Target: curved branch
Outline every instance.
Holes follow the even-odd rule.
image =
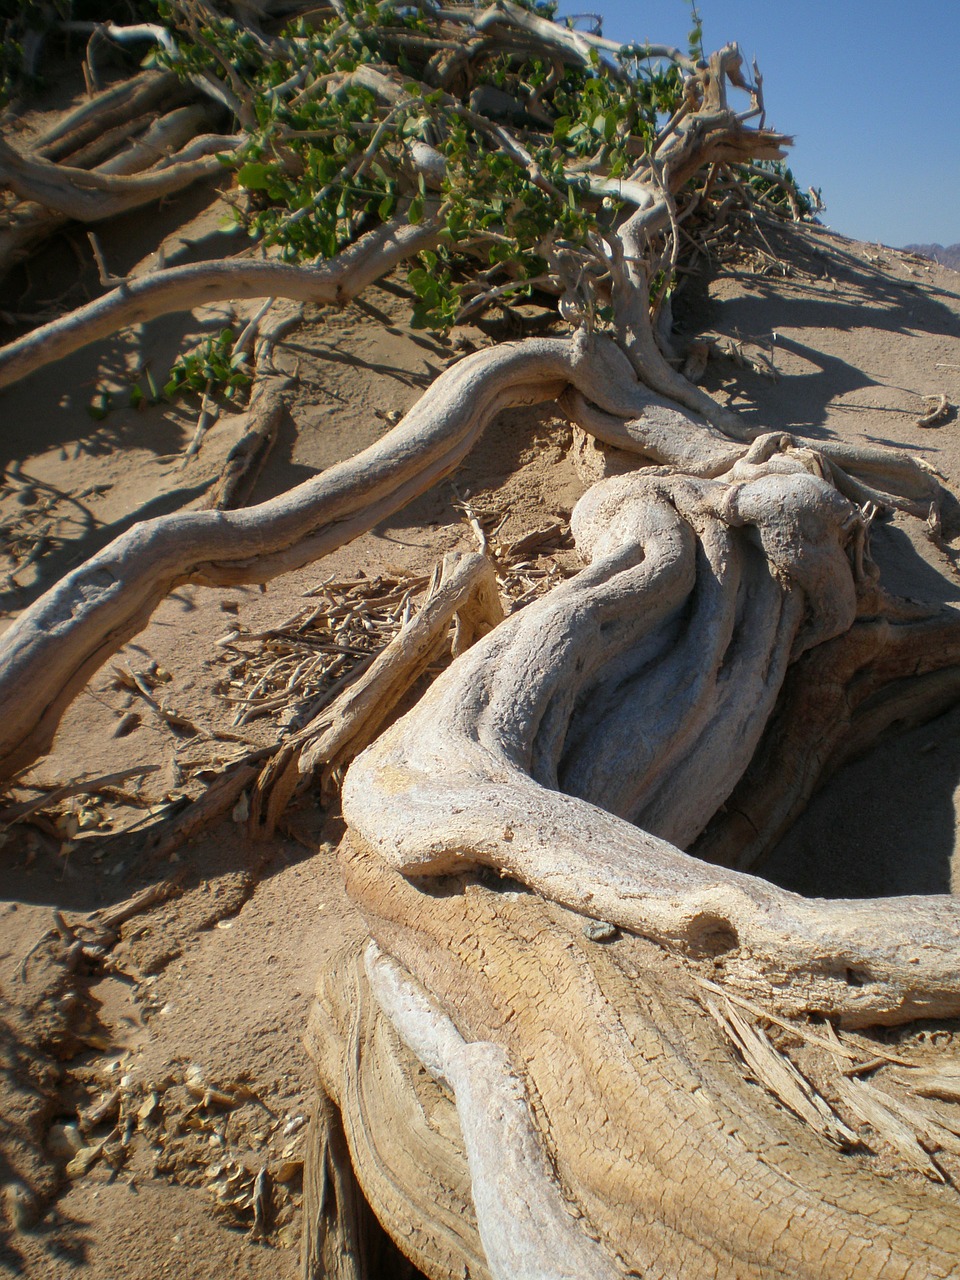
[[[188,582],[222,585],[262,581],[314,561],[369,529],[456,468],[495,413],[510,406],[554,399],[570,384],[585,389],[613,415],[641,417],[650,394],[637,382],[626,360],[610,341],[579,339],[534,339],[474,353],[443,373],[399,425],[371,447],[265,504],[237,511],[180,512],[136,525],[48,591],[16,620],[0,641],[0,697],[6,712],[0,731],[0,777],[18,771],[48,749],[62,712],[93,672],[145,623],[158,602],[177,585]]]
[[[333,305],[344,305],[407,257],[436,244],[441,231],[435,215],[414,226],[399,218],[366,234],[330,262],[301,267],[272,260],[233,259],[187,265],[140,277],[63,317],[38,328],[0,350],[0,388],[125,327],[215,301],[275,297]]]
[[[210,109],[205,103],[177,108],[154,120],[146,131],[121,151],[96,167],[100,173],[130,174],[161,161],[170,148],[182,148],[196,135],[199,126],[209,123]],[[51,234],[68,220],[67,215],[31,202],[17,205],[8,215],[8,224],[0,228],[0,278],[37,242]]]
[[[181,86],[174,72],[143,71],[130,79],[104,90],[59,120],[56,125],[41,135],[35,146],[35,153],[43,159],[57,161],[73,153],[92,140],[148,110],[155,109],[162,100],[180,93]]]
[[[67,217],[86,222],[110,218],[158,199],[175,194],[201,179],[223,173],[223,167],[216,155],[206,155],[196,159],[173,160],[146,173],[124,175],[54,164],[42,158],[32,159],[21,155],[0,137],[0,182],[12,190],[22,199],[33,201]],[[236,140],[217,138],[219,151],[229,150],[237,145]]]

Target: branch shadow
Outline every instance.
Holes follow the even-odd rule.
[[[785,336],[781,330],[837,330],[851,333],[868,329],[909,338],[913,333],[960,338],[960,319],[949,304],[956,299],[930,282],[904,280],[858,256],[839,239],[826,234],[789,228],[781,232],[773,228],[767,233],[791,274],[831,289],[830,295],[815,297],[790,288],[790,278],[714,269],[694,282],[679,310],[688,328],[716,329],[752,342],[759,337],[773,341],[772,352],[783,351],[805,361],[814,371],[782,374],[775,380],[737,368],[738,411],[751,426],[772,430],[799,430],[815,438],[835,435],[827,426],[827,407],[839,397],[867,387],[884,385],[850,364],[818,349],[814,342]],[[706,303],[708,285],[722,276],[739,280],[747,292]],[[720,389],[723,373],[734,373],[732,360],[712,361],[703,385],[712,392]]]
[[[182,510],[191,502],[203,495],[209,484],[204,482],[162,494],[116,521],[96,526],[92,522],[81,536],[59,544],[45,552],[40,562],[40,571],[36,581],[22,587],[0,589],[0,615],[18,612],[31,604],[51,586],[87,559],[95,554],[134,525],[152,518]]]
[[[763,864],[760,874],[783,888],[809,896],[831,898],[860,898],[957,893],[960,889],[960,874],[954,869],[958,802],[960,798],[960,708],[955,708],[925,725],[886,739],[827,779],[805,810]]]

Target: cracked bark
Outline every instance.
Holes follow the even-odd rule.
[[[347,837],[340,852],[348,887],[381,951],[368,956],[365,977],[356,948],[324,977],[308,1035],[326,1087],[339,1089],[356,1170],[376,1212],[395,1225],[414,1202],[416,1228],[395,1237],[429,1277],[461,1274],[438,1245],[448,1230],[421,1216],[429,1187],[406,1152],[380,1146],[368,1127],[375,1110],[378,1134],[411,1107],[417,1063],[437,1082],[455,1155],[469,1179],[483,1256],[492,1276],[527,1275],[757,1276],[911,1277],[952,1275],[959,1246],[952,1189],[939,1182],[877,1178],[850,1125],[816,1126],[785,1109],[781,1085],[750,1086],[739,1051],[718,1032],[710,990],[725,989],[803,1031],[811,1014],[850,1028],[955,1017],[960,1010],[957,905],[951,898],[811,901],[683,852],[682,847],[736,846],[741,823],[716,815],[739,782],[755,800],[759,839],[769,842],[809,795],[819,768],[862,746],[896,716],[934,714],[960,687],[960,619],[946,611],[934,617],[885,599],[866,556],[864,515],[833,488],[813,455],[777,439],[717,479],[622,475],[589,490],[574,513],[574,534],[589,564],[578,576],[504,622],[440,677],[422,701],[353,763],[343,788]],[[372,1039],[393,1044],[394,1080],[386,1097],[365,1059]],[[353,1061],[377,1102],[358,1114],[343,1087]],[[786,739],[783,761],[756,751],[767,725]],[[478,1123],[497,1134],[501,1145],[482,1160],[474,1135]],[[818,728],[827,730],[826,750],[795,766]],[[344,1008],[365,1010],[367,1032],[345,1029]],[[824,682],[831,686],[823,709],[804,719]],[[545,1202],[563,1216],[542,1230]],[[507,1076],[512,1104],[494,1105]],[[800,673],[775,711],[790,670]]]

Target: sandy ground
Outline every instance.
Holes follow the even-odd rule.
[[[0,1182],[7,1187],[0,1229],[0,1272],[37,1277],[291,1277],[298,1274],[301,1158],[313,1084],[301,1037],[317,973],[338,937],[359,925],[341,889],[333,854],[340,830],[336,805],[313,792],[296,803],[275,839],[250,840],[240,810],[159,859],[150,842],[178,801],[196,795],[245,748],[275,741],[283,708],[237,727],[226,634],[258,636],[324,596],[311,593],[324,582],[428,572],[446,550],[473,542],[449,481],[333,557],[259,589],[180,589],[164,602],[144,632],[93,679],[66,716],[52,754],[38,764],[14,799],[85,776],[159,766],[98,804],[65,799],[4,830],[0,952]],[[914,448],[960,489],[957,414],[935,430],[915,426],[929,393],[960,399],[960,275],[932,263],[811,228],[749,267],[691,280],[675,312],[681,337],[714,336],[729,354],[710,362],[704,385],[758,426]],[[134,407],[130,390],[148,365],[160,381],[177,351],[247,314],[224,305],[142,327],[40,373],[2,394],[5,475],[0,501],[7,560],[0,568],[0,603],[7,621],[72,565],[140,518],[200,503],[243,428],[243,415],[227,409],[189,465],[181,465],[196,422],[197,405]],[[955,713],[880,748],[830,781],[766,869],[771,878],[804,892],[831,895],[958,891],[960,869],[955,853],[960,755]],[[275,358],[297,380],[278,445],[257,484],[255,502],[274,495],[376,439],[463,348],[538,330],[536,309],[462,334],[460,347],[409,328],[407,292],[399,281],[380,286],[343,312],[309,310]],[[517,411],[498,419],[454,481],[501,545],[565,520],[584,485],[571,456],[569,427],[549,412]],[[168,262],[211,256],[230,248],[221,207],[206,188],[151,213],[116,220],[98,231],[113,272],[147,271],[163,237]],[[952,547],[930,542],[919,522],[900,517],[874,529],[874,552],[889,588],[916,599],[956,603],[960,594]],[[76,303],[99,288],[78,232],[60,236],[0,289],[0,310],[22,316]],[[128,920],[107,954],[66,958],[69,923],[174,875],[182,874],[181,894]],[[572,552],[536,550],[510,581],[514,597],[567,570]],[[116,675],[116,665],[147,674],[179,728]],[[112,407],[98,420],[87,412],[106,392]]]

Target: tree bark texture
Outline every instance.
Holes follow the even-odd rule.
[[[356,1174],[377,1216],[425,1275],[717,1277],[928,1277],[953,1275],[960,1246],[953,1188],[941,1162],[960,1154],[950,1103],[931,1113],[923,1072],[945,1079],[950,1064],[911,1057],[853,1036],[855,1029],[960,1013],[960,918],[953,898],[813,901],[681,851],[692,845],[730,850],[755,812],[758,843],[769,842],[808,797],[822,768],[862,747],[896,717],[934,713],[960,686],[960,620],[887,600],[868,557],[865,515],[832,487],[815,455],[781,440],[764,442],[717,480],[651,473],[617,476],[590,489],[574,510],[573,529],[587,568],[502,623],[439,678],[418,705],[353,762],[344,784],[343,874],[377,945],[348,948],[322,978],[307,1037],[325,1089],[339,1101]],[[437,1170],[445,1188],[469,1184],[470,1229],[451,1236],[449,1207],[435,1211]],[[431,1148],[427,1174],[409,1138],[394,1145],[398,1123]],[[860,1061],[882,1079],[859,1080]]]

